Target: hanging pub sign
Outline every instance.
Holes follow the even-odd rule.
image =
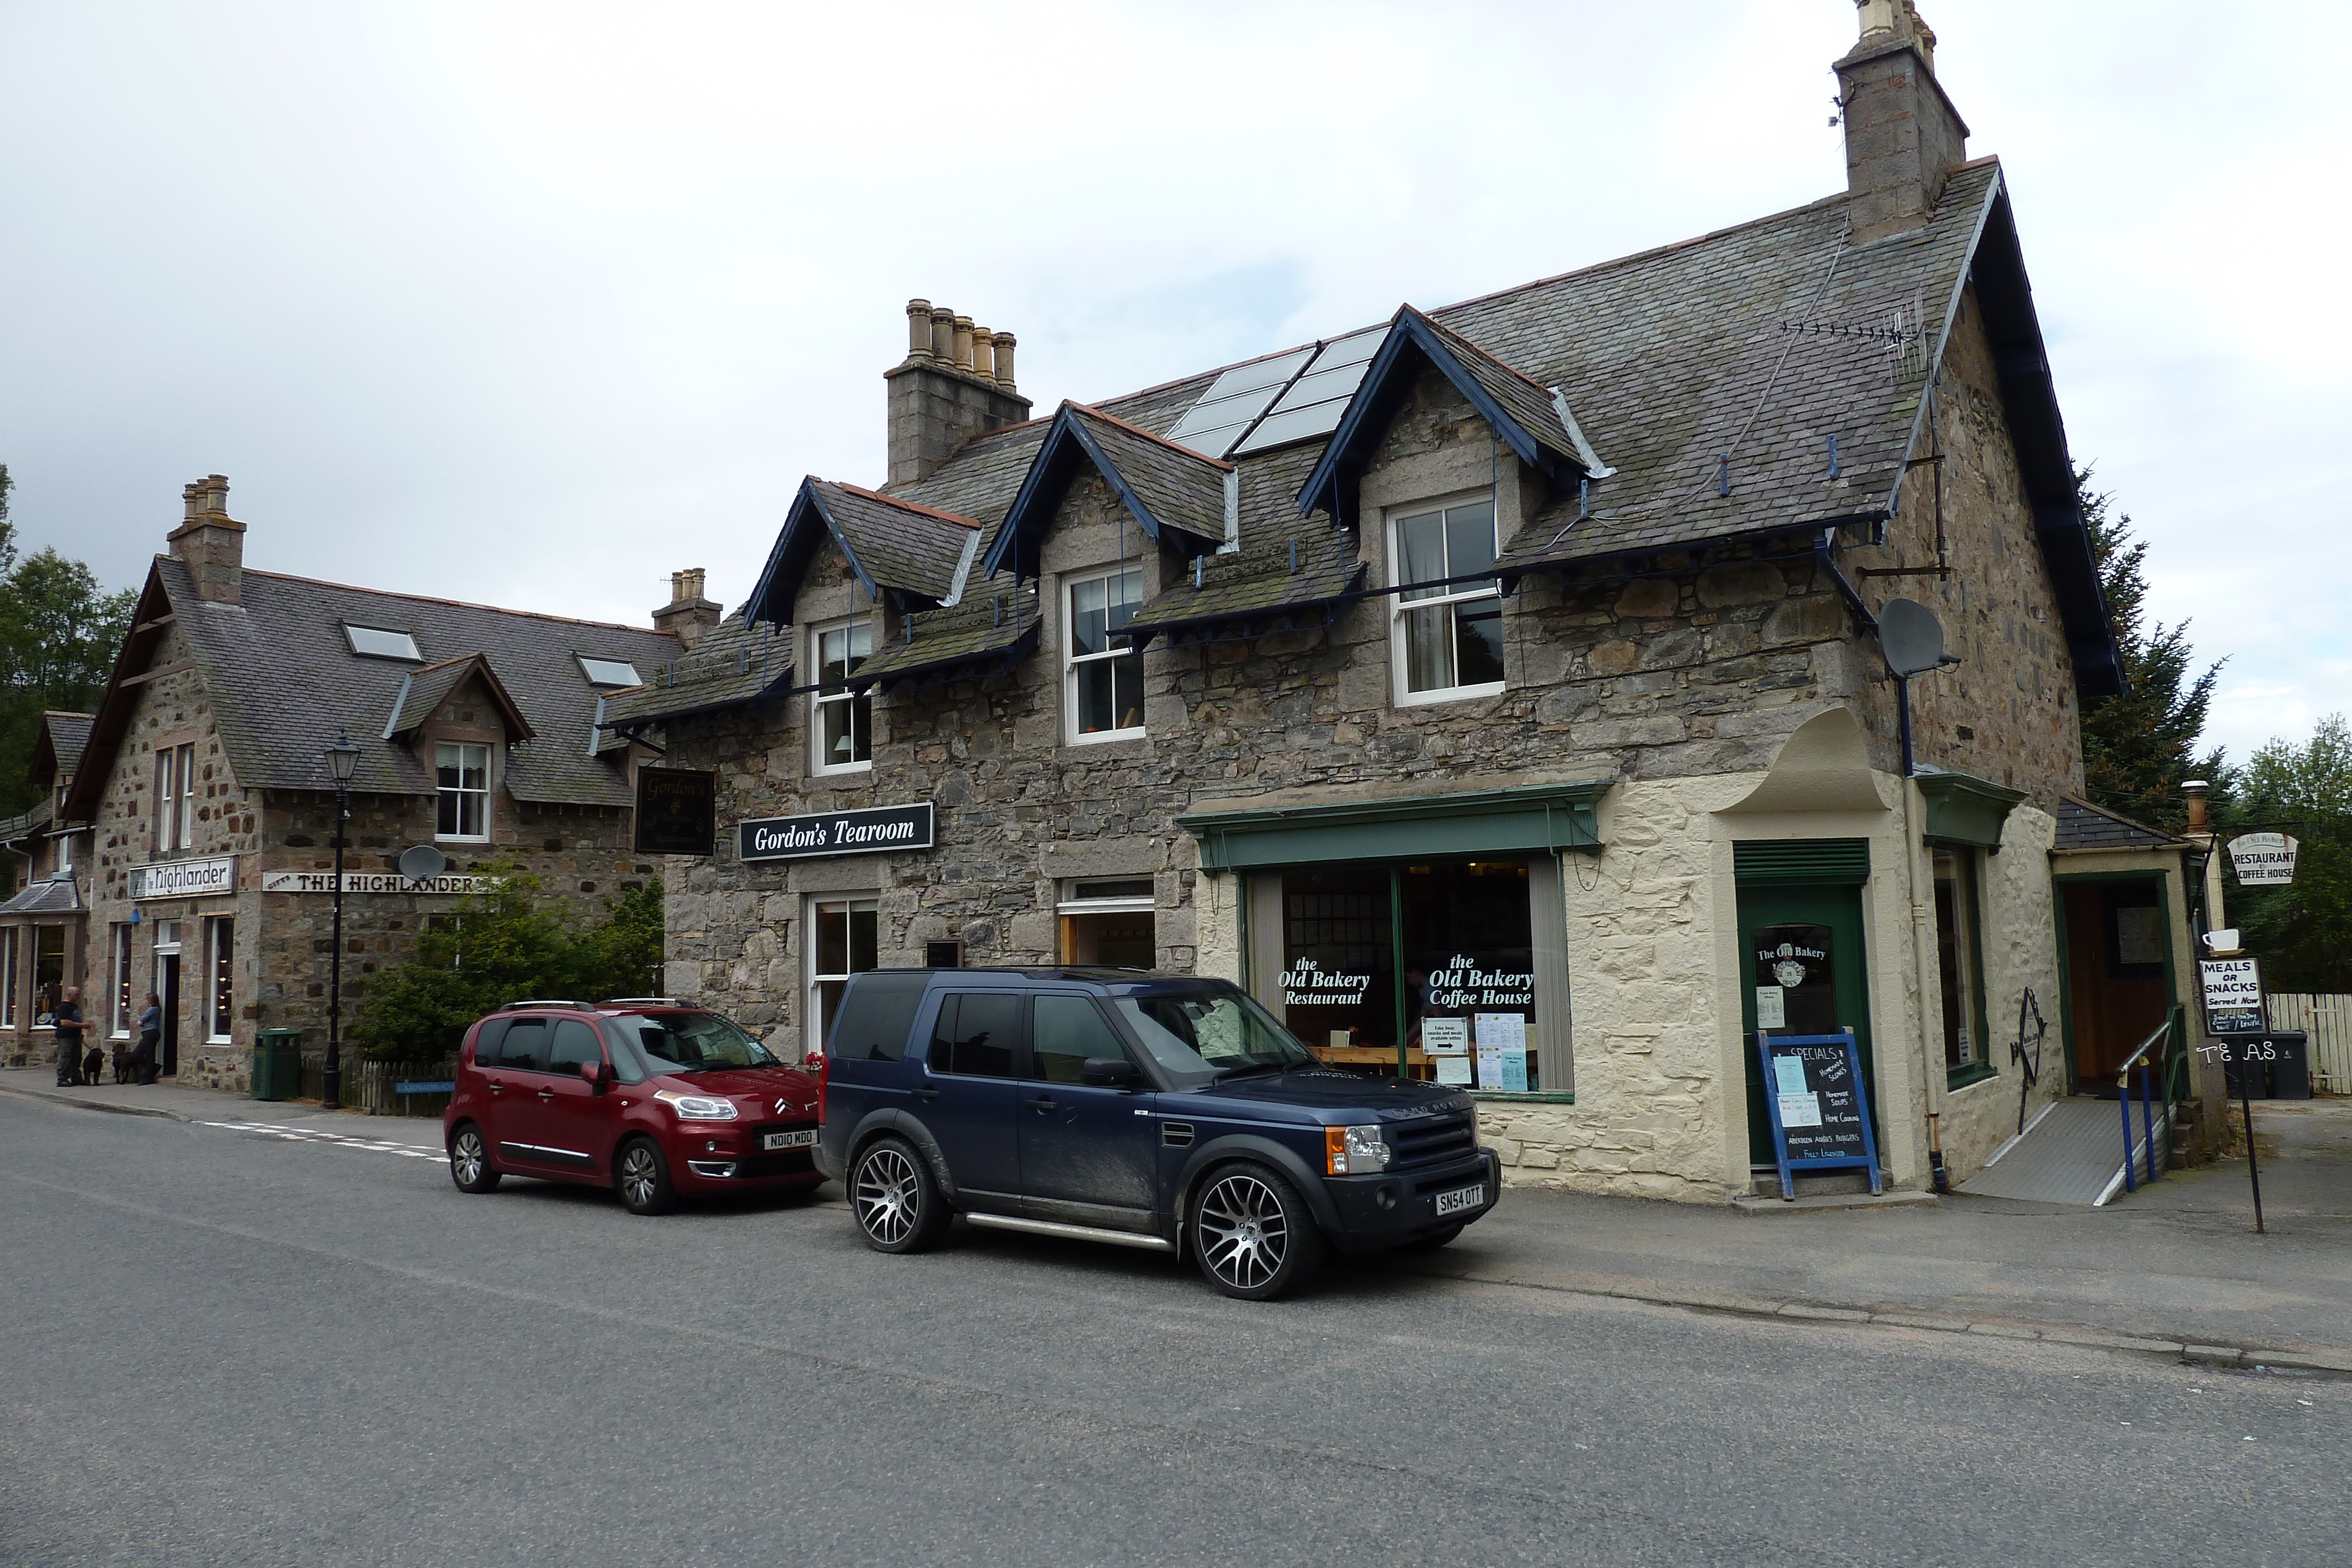
[[[666,768],[640,768],[636,775],[634,848],[640,853],[709,856],[716,843],[715,775],[709,771]]]
[[[2231,841],[2227,850],[2240,885],[2248,887],[2288,885],[2292,883],[2299,841],[2284,834],[2268,831],[2242,834]]]
[[[934,809],[931,801],[739,822],[739,857],[746,862],[924,849],[934,847]]]
[[[2263,988],[2258,959],[2250,956],[2201,959],[2199,965],[2200,988],[2209,1035],[2262,1034],[2265,1030]]]
[[[1874,1195],[1882,1192],[1882,1180],[1856,1039],[1851,1029],[1830,1034],[1776,1035],[1759,1029],[1757,1038],[1777,1166],[1784,1200],[1795,1198],[1792,1172],[1860,1167],[1867,1172]]]

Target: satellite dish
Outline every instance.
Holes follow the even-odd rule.
[[[1879,612],[1879,635],[1885,661],[1894,674],[1906,679],[1934,670],[1945,662],[1944,629],[1932,611],[1917,601],[1898,598],[1889,601]]]
[[[397,868],[403,876],[411,881],[423,881],[440,876],[446,872],[449,862],[446,856],[436,847],[428,844],[418,844],[404,850],[396,860]]]

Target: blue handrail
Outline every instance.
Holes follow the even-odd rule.
[[[2146,1145],[2147,1179],[2153,1181],[2158,1174],[2151,1097],[2151,1077],[2156,1069],[2147,1053],[2161,1041],[2166,1042],[2168,1137],[2169,1141],[2171,1111],[2169,1065],[2177,1009],[2118,1066],[2116,1079],[2124,1143],[2124,1174],[2126,1193],[2136,1192],[2135,1167],[2137,1164],[2132,1140],[2130,1073],[2135,1064],[2139,1068],[2143,1136]]]

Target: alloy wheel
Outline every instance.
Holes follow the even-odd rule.
[[[620,1174],[625,1201],[634,1208],[646,1209],[656,1201],[660,1183],[660,1174],[654,1151],[645,1143],[632,1144],[623,1155]]]
[[[886,1145],[874,1150],[859,1165],[853,1199],[858,1223],[877,1243],[888,1248],[902,1243],[920,1221],[921,1197],[917,1171],[908,1156],[896,1146]]]
[[[1280,1196],[1265,1181],[1248,1172],[1234,1172],[1215,1182],[1201,1200],[1197,1219],[1203,1264],[1218,1281],[1235,1291],[1259,1291],[1279,1271],[1290,1248],[1289,1222]]]
[[[450,1157],[456,1180],[462,1186],[470,1187],[480,1182],[487,1162],[485,1150],[479,1133],[469,1127],[461,1131],[454,1140]]]

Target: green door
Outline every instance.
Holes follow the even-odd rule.
[[[1741,885],[1738,893],[1741,946],[1742,1036],[1751,1164],[1770,1165],[1774,1160],[1761,1070],[1755,1047],[1760,998],[1780,1014],[1774,1033],[1829,1033],[1850,1027],[1855,1031],[1875,1134],[1885,1149],[1872,1040],[1859,887],[1853,885]]]

